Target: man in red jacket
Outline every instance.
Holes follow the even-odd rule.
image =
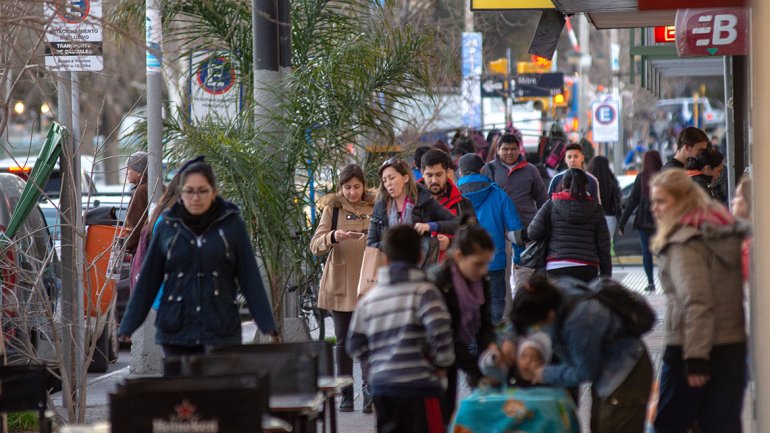
[[[452,164],[451,159],[445,152],[433,149],[425,153],[421,159],[421,165],[423,177],[420,181],[429,189],[433,197],[461,221],[476,217],[471,202],[462,196],[460,191],[454,183],[447,177],[447,172]],[[450,241],[450,237],[442,234],[436,234],[439,242],[441,254],[439,259],[443,260],[443,253],[449,247]]]

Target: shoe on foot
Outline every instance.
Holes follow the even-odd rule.
[[[342,390],[341,397],[342,397],[339,408],[339,412],[352,412],[354,409],[354,395],[353,386],[346,388]]]
[[[363,400],[363,404],[362,413],[369,414],[373,413],[373,397],[369,388],[368,384],[364,384],[362,387]]]
[[[649,284],[645,289],[646,292],[654,292],[655,290],[655,285],[653,284]]]

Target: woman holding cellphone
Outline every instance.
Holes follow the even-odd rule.
[[[345,342],[352,314],[358,298],[357,287],[366,242],[365,235],[368,230],[374,202],[374,195],[366,190],[365,176],[362,168],[354,163],[342,168],[339,178],[338,191],[322,198],[320,206],[323,210],[319,224],[310,244],[311,253],[319,256],[328,254],[324,268],[319,290],[318,307],[331,311],[333,319],[336,338],[335,350],[336,354],[337,374],[353,376],[353,362],[345,350]],[[349,412],[353,410],[354,395],[352,386],[343,390],[340,411]],[[372,400],[366,381],[368,374],[362,370],[364,403],[363,410],[366,414],[372,412]],[[363,363],[361,368],[366,369]]]

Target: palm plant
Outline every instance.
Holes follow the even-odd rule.
[[[442,71],[447,59],[433,34],[395,21],[389,9],[392,5],[362,0],[291,0],[292,68],[274,92],[276,104],[266,107],[270,130],[249,111],[261,102],[250,100],[240,118],[227,122],[209,122],[193,125],[183,116],[165,121],[164,131],[170,158],[176,161],[198,154],[205,154],[220,175],[222,192],[241,206],[271,287],[277,318],[282,316],[280,300],[289,281],[314,272],[317,266],[308,249],[313,228],[307,210],[315,205],[308,194],[311,182],[323,170],[336,181],[336,167],[352,160],[363,162],[366,145],[394,142],[394,124],[405,114],[394,107],[407,105],[419,95],[432,94],[436,71]],[[193,47],[202,45],[230,51],[240,66],[242,81],[246,88],[251,89],[251,14],[249,1],[166,0],[163,4],[167,41],[179,48],[180,56],[188,56]],[[123,0],[116,14],[116,23],[143,22],[138,0]],[[359,150],[352,155],[348,150],[350,143]]]

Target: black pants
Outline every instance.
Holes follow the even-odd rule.
[[[561,268],[557,269],[547,270],[547,274],[548,278],[555,278],[567,276],[581,280],[587,283],[598,277],[598,268],[595,266],[588,266],[574,266]]]
[[[445,433],[445,428],[442,413],[442,399],[438,397],[416,398],[385,396],[374,395],[374,404],[376,408],[377,428],[377,433]]]
[[[346,340],[353,312],[347,312],[335,311],[331,310],[334,325],[336,341],[335,348],[335,356],[337,371],[337,375],[346,375],[353,376],[353,360],[347,353],[345,349]],[[364,384],[368,383],[368,364],[361,362],[362,380]]]
[[[162,349],[164,354],[163,367],[163,375],[166,377],[178,376],[182,374],[182,365],[178,360],[172,359],[184,356],[204,355],[208,353],[209,351],[207,347],[202,345],[194,346],[186,346],[163,344]]]
[[[713,346],[709,361],[710,373],[708,383],[703,388],[689,387],[681,347],[673,346],[666,347],[660,381],[659,401],[654,425],[657,433],[685,433],[694,422],[698,424],[700,431],[704,433],[738,433],[742,431],[741,416],[747,377],[746,354],[746,343]]]
[[[174,345],[164,344],[162,346],[164,357],[168,358],[169,357],[191,355],[202,355],[208,352],[205,346],[201,345],[195,346],[188,346]]]

